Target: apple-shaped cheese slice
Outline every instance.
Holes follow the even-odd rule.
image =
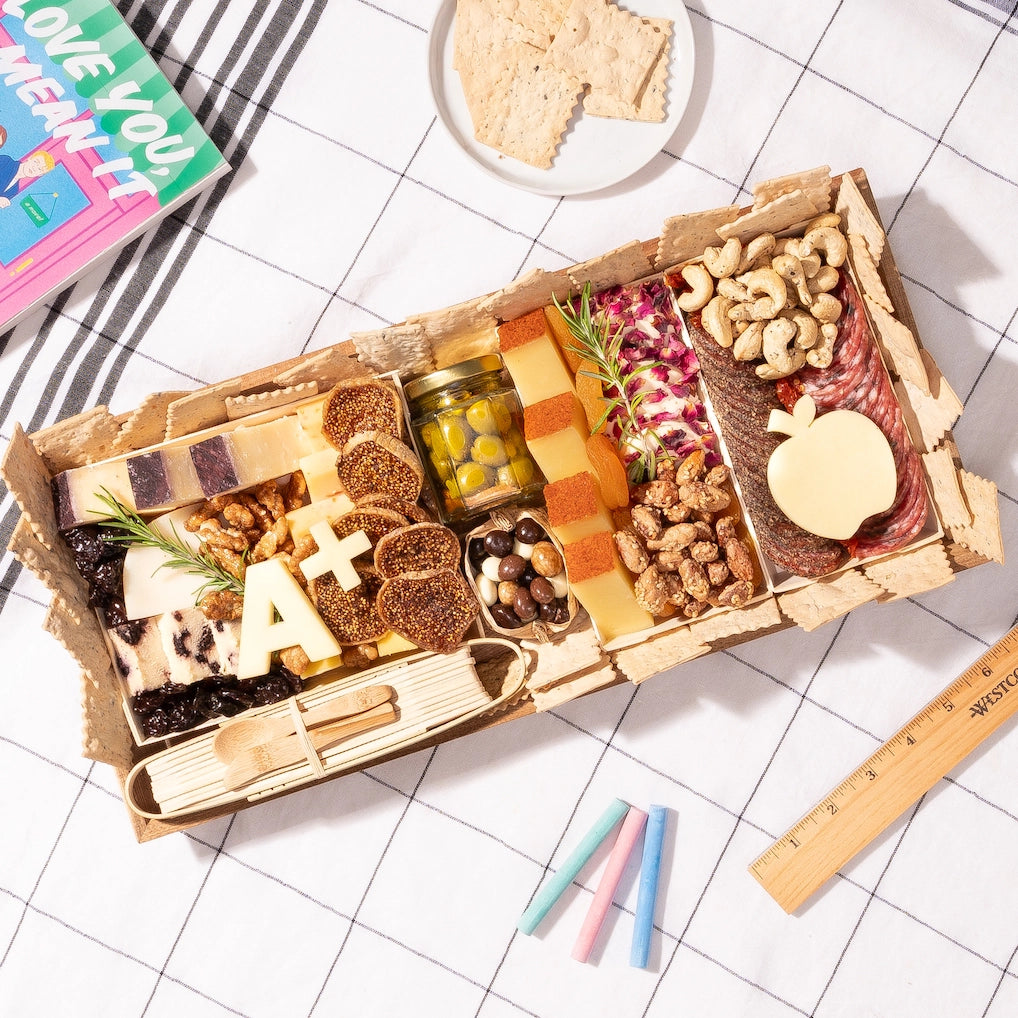
[[[817,417],[815,401],[808,395],[803,395],[796,403],[791,414],[778,410],[770,412],[768,431],[785,433],[791,436],[774,450],[768,462],[768,483],[776,504],[787,517],[803,529],[818,536],[844,541],[853,536],[866,518],[890,508],[895,498],[897,482],[893,453],[887,439],[878,426],[863,414],[847,410],[834,410]]]

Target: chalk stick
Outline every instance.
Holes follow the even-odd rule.
[[[587,961],[602,926],[626,865],[647,820],[647,813],[632,806],[628,811],[597,888],[572,952],[572,958],[581,962]]]
[[[629,805],[620,799],[614,799],[608,807],[567,858],[560,868],[540,890],[517,923],[517,929],[528,935],[532,934],[538,925],[597,849],[627,812]]]
[[[641,864],[640,877],[631,951],[630,963],[632,967],[646,968],[648,962],[656,903],[663,841],[667,820],[667,807],[652,805],[649,810]]]

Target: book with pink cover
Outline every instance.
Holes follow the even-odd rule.
[[[0,334],[71,283],[97,261],[110,256],[229,170],[229,166],[110,0],[4,0],[0,6]]]

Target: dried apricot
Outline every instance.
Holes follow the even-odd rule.
[[[603,500],[611,511],[628,505],[629,499],[628,481],[625,468],[616,448],[609,438],[603,434],[593,434],[587,441],[586,446],[587,456],[597,475]]]
[[[607,405],[604,399],[602,384],[598,375],[597,367],[592,361],[582,360],[576,374],[575,387],[576,395],[582,406],[587,419],[588,427],[592,433],[599,433],[604,431],[606,424],[604,419]]]

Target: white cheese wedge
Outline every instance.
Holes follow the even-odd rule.
[[[316,523],[323,520],[333,523],[356,506],[348,495],[341,493],[337,494],[291,511],[286,516],[291,535],[295,543],[310,535],[310,528]]]
[[[241,486],[245,487],[288,474],[292,471],[300,453],[300,427],[297,415],[291,415],[271,422],[253,426],[239,426],[232,434],[235,473]]]
[[[170,557],[159,549],[131,544],[125,558],[123,574],[124,598],[127,617],[133,620],[154,616],[179,609],[194,607],[197,592],[204,582],[203,577],[167,565]],[[152,520],[151,526],[165,536],[172,537],[175,530],[177,538],[196,552],[200,546],[198,536],[185,530],[185,522],[198,506],[189,504]]]
[[[297,461],[307,483],[308,494],[312,502],[320,501],[342,491],[343,486],[338,474],[337,466],[339,456],[334,448],[330,447],[302,457]]]
[[[326,439],[322,431],[322,419],[324,403],[324,398],[304,405],[297,409],[297,416],[300,426],[300,447],[299,454],[304,457],[318,451],[332,450],[335,455],[336,451]]]

